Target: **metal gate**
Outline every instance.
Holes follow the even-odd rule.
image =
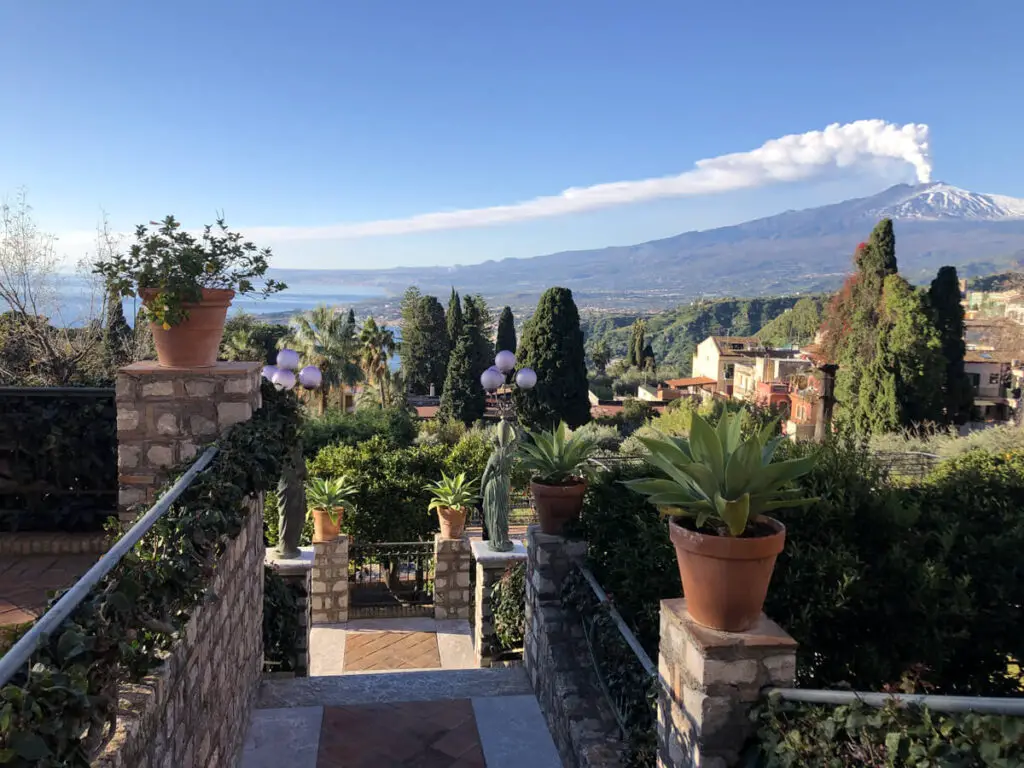
[[[434,617],[434,579],[435,565],[434,542],[407,542],[351,543],[349,551],[349,619],[375,618]]]

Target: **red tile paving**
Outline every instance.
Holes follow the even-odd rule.
[[[386,768],[402,766],[412,768],[485,768],[485,762],[471,702],[467,700],[396,703],[325,708],[318,752],[317,768]]]
[[[0,562],[0,627],[33,621],[45,610],[48,599],[48,592],[69,587],[97,561],[99,554],[72,554],[40,555],[4,555]]]
[[[346,635],[343,672],[421,669],[440,669],[441,665],[436,635],[432,632],[390,631],[361,631],[350,632]]]

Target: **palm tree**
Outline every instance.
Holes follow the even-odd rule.
[[[296,349],[306,363],[315,365],[321,369],[323,381],[320,391],[319,405],[321,414],[325,411],[330,390],[337,387],[350,386],[359,379],[359,369],[355,362],[357,353],[354,329],[338,308],[321,305],[294,316],[291,320],[289,333],[279,341],[278,347]]]
[[[364,323],[360,336],[360,364],[367,378],[377,389],[379,393],[382,407],[387,407],[390,376],[389,360],[397,348],[393,332],[385,326],[378,326],[373,318],[369,317]]]

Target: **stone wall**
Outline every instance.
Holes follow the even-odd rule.
[[[314,563],[314,550],[312,546],[299,548],[299,557],[286,559],[281,557],[279,551],[274,549],[267,550],[265,563],[277,572],[288,585],[298,587],[299,636],[293,661],[294,673],[283,672],[284,676],[304,677],[309,675],[309,645],[312,622],[311,583],[312,570]],[[268,674],[272,677],[276,671],[271,669]]]
[[[311,619],[313,625],[347,622],[349,607],[349,536],[343,534],[331,541],[313,543],[314,559],[311,577]]]
[[[143,361],[119,369],[116,383],[119,490],[119,514],[126,523],[135,518],[129,507],[138,504],[151,504],[168,468],[195,455],[203,445],[212,442],[231,425],[248,420],[261,404],[259,363],[218,363],[212,368],[178,369],[164,368],[154,361]]]
[[[493,665],[498,654],[498,643],[493,619],[492,594],[494,586],[502,577],[508,568],[526,560],[527,556],[526,548],[519,542],[514,542],[512,550],[505,552],[497,552],[490,550],[486,541],[474,540],[471,545],[475,566],[473,640],[475,657],[478,667],[489,667]]]
[[[21,532],[0,532],[0,555],[18,555],[41,554],[51,555],[66,554],[104,554],[110,547],[113,541],[106,533]]]
[[[435,543],[434,615],[435,619],[469,619],[471,595],[470,575],[472,563],[470,544],[465,536],[458,539],[442,539],[440,534],[435,534]]]
[[[236,765],[263,669],[262,624],[264,550],[262,501],[253,502],[247,522],[237,537],[229,543],[217,563],[210,590],[215,600],[196,609],[163,666],[139,685],[122,688],[122,704],[116,735],[92,765],[102,768],[154,768],[167,765],[176,768],[201,768]]]
[[[561,604],[562,584],[571,571],[573,561],[586,555],[586,543],[540,533],[539,525],[529,527],[527,546],[525,667],[564,765],[573,768],[609,768],[623,764],[623,748],[617,723],[604,698],[589,659],[579,618]]]
[[[687,613],[685,599],[662,600],[659,646],[659,675],[661,682],[658,710],[659,765],[674,768],[725,768],[739,764],[741,750],[755,729],[749,718],[750,709],[758,701],[765,686],[795,687],[797,642],[763,614],[759,623],[748,632],[740,633],[719,632],[697,624]]]

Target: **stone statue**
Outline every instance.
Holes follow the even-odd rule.
[[[518,444],[518,436],[515,428],[503,418],[498,425],[494,450],[490,456],[482,477],[483,497],[485,524],[489,534],[488,545],[492,551],[509,551],[514,547],[509,537],[509,522],[511,506],[510,493],[511,475]]]
[[[307,508],[305,491],[306,469],[301,443],[297,441],[286,459],[278,485],[279,538],[278,551],[282,558],[298,558],[300,553],[298,546],[307,515]]]

